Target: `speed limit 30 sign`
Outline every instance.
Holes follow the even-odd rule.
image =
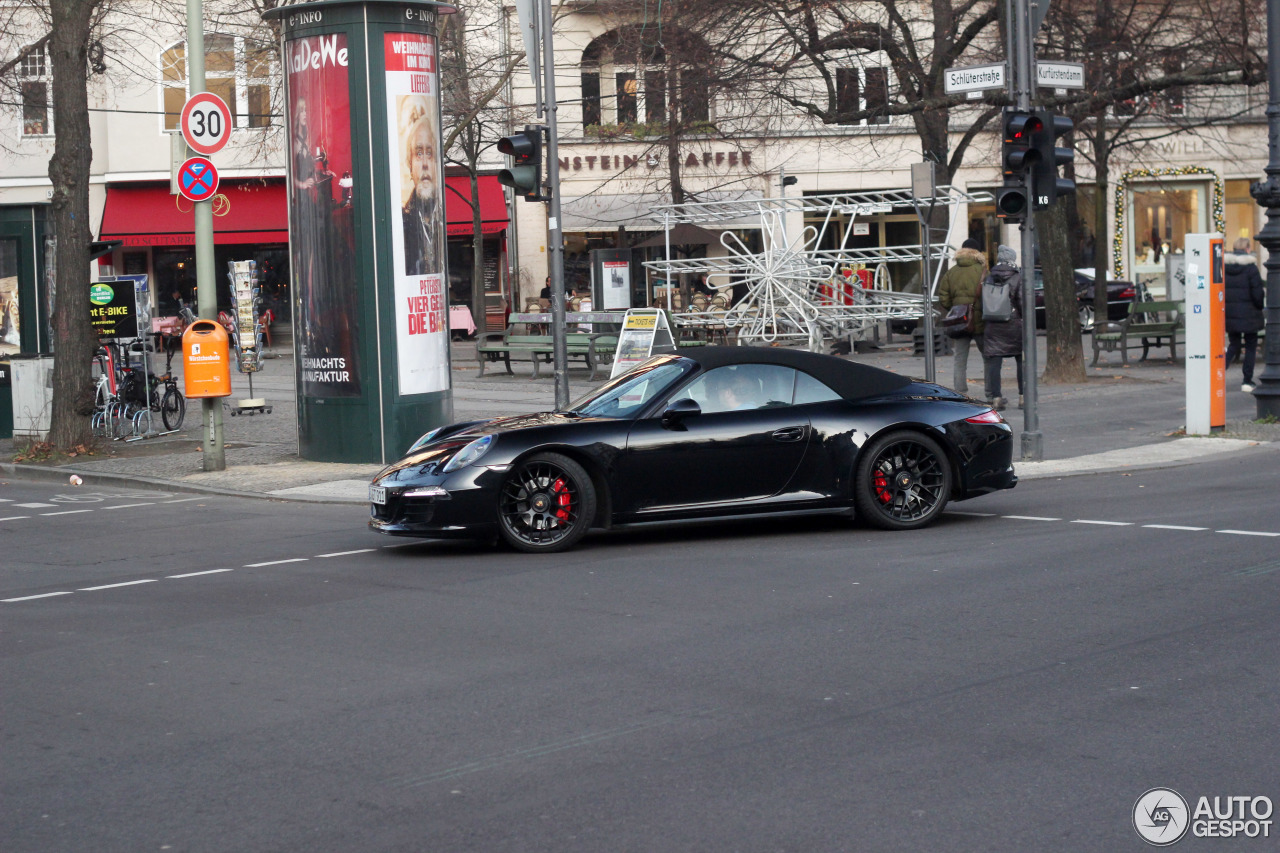
[[[227,105],[218,95],[208,92],[204,92],[191,96],[184,106],[181,117],[181,132],[189,147],[201,155],[211,155],[224,147],[229,140],[232,127],[231,113]]]

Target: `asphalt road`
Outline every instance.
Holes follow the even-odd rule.
[[[362,508],[13,482],[0,486],[0,850],[20,851],[774,851],[1118,851],[1147,849],[1131,825],[1135,800],[1151,787],[1170,786],[1185,797],[1280,796],[1280,514],[1274,508],[1280,453],[1263,447],[1210,463],[1164,470],[1024,482],[1015,490],[958,505],[933,529],[904,534],[876,532],[837,518],[594,535],[569,555],[533,557],[471,544],[392,542],[365,531]],[[1176,850],[1276,850],[1277,825],[1268,839],[1183,838]]]

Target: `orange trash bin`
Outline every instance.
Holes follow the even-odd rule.
[[[231,395],[230,362],[230,342],[226,331],[220,323],[207,320],[198,320],[190,325],[182,335],[185,394],[187,398],[201,398],[224,397]]]

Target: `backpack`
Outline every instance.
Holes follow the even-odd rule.
[[[989,322],[1008,322],[1012,320],[1013,315],[1008,281],[997,281],[989,274],[984,280],[982,286],[982,310],[984,321]]]

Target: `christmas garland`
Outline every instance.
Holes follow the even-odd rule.
[[[1116,184],[1114,192],[1114,217],[1113,260],[1116,279],[1124,278],[1123,244],[1124,236],[1124,193],[1130,180],[1135,179],[1167,177],[1178,177],[1194,175],[1206,175],[1213,178],[1211,200],[1214,228],[1221,233],[1225,233],[1225,184],[1221,176],[1213,170],[1204,167],[1189,166],[1180,168],[1138,169],[1124,173]]]

